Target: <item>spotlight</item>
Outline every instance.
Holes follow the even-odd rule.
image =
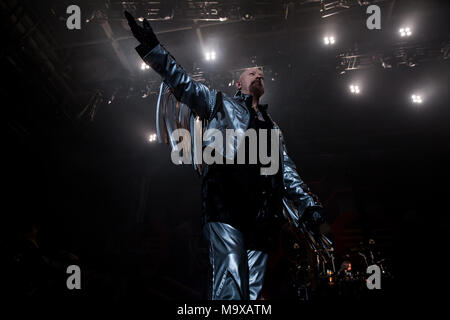
[[[349,86],[350,91],[351,93],[356,95],[360,93],[360,89],[358,85],[353,84]]]
[[[408,37],[412,35],[412,32],[410,27],[403,27],[399,29],[400,36],[403,37]]]
[[[143,22],[144,18],[142,17],[137,18],[138,21]]]
[[[417,94],[413,94],[411,97],[413,103],[420,104],[423,102],[422,98],[421,96]]]
[[[328,36],[324,37],[324,44],[327,45],[333,45],[335,43],[335,39],[334,36]]]
[[[142,62],[140,68],[142,69],[140,70],[145,70],[150,68],[150,66],[149,66],[144,62]]]
[[[253,20],[254,18],[253,14],[250,12],[245,12],[241,17],[242,20],[247,21]]]
[[[214,60],[216,59],[216,55],[215,51],[208,51],[210,52],[206,52],[205,55],[205,59],[208,61]]]
[[[157,135],[155,134],[150,134],[148,140],[150,141],[148,142],[153,142],[157,140]]]

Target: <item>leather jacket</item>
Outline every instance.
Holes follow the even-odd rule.
[[[251,99],[251,96],[239,92],[233,97],[209,88],[205,85],[192,79],[177,63],[174,57],[160,44],[150,49],[144,43],[135,48],[138,53],[147,64],[161,76],[163,80],[171,89],[176,99],[189,107],[194,114],[207,121],[207,129],[218,129],[225,135],[225,129],[241,130],[245,131],[249,127],[250,114],[245,104],[245,99]],[[318,201],[316,196],[311,193],[308,187],[301,179],[292,160],[288,154],[282,135],[280,134],[279,146],[280,150],[280,166],[278,170],[282,170],[282,178],[285,198],[284,204],[293,203],[296,210],[283,210],[284,214],[297,226],[306,210],[321,210],[322,206]],[[233,143],[227,146],[227,152],[232,149],[235,155],[238,147]],[[279,129],[274,121],[274,128]],[[267,108],[266,104],[263,108]]]

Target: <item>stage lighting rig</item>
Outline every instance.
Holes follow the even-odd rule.
[[[157,135],[153,133],[154,134],[150,134],[148,138],[148,141],[151,142],[155,142],[157,139]]]
[[[336,40],[335,41],[335,37],[333,36],[326,36],[322,39],[324,40],[324,44],[327,45],[334,45]]]
[[[408,37],[412,35],[412,31],[410,27],[408,25],[407,27],[403,27],[399,29],[400,36],[403,37]]]
[[[411,99],[414,104],[421,104],[423,102],[422,97],[421,95],[417,94],[412,94]]]
[[[121,11],[126,10],[132,13],[132,14],[141,15],[136,17],[138,21],[142,22],[144,18],[150,21],[162,21],[173,20],[174,16],[174,7],[171,1],[157,1],[153,2],[139,1],[123,1],[120,3]]]
[[[360,94],[360,89],[359,85],[355,84],[351,84],[349,87],[351,93],[355,95],[356,95]]]
[[[425,41],[408,44],[404,42],[396,43],[383,50],[360,52],[360,50],[349,50],[337,55],[338,64],[336,69],[341,73],[354,70],[377,67],[381,66],[384,69],[391,69],[405,66],[411,68],[421,64],[433,61],[444,61],[450,57],[450,44],[448,40],[438,41]]]
[[[364,7],[368,6],[372,4],[377,4],[388,1],[390,0],[320,0],[320,10],[322,18],[326,18],[346,11],[360,7]]]
[[[208,61],[212,61],[216,60],[216,52],[212,50],[213,51],[209,51],[205,52],[205,60]]]

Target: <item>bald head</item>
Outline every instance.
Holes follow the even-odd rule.
[[[249,69],[244,70],[240,76],[239,81],[236,82],[236,86],[238,90],[245,94],[250,94],[256,98],[260,98],[264,93],[264,75],[262,69],[257,67],[247,68]]]

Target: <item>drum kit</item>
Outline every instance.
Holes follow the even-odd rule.
[[[297,289],[297,298],[300,300],[310,300],[312,297],[317,296],[324,298],[337,296],[342,297],[360,297],[366,295],[369,291],[366,284],[367,279],[371,274],[367,272],[367,268],[372,265],[377,265],[380,269],[382,281],[390,280],[394,278],[390,270],[387,258],[382,258],[380,252],[376,251],[375,241],[371,238],[366,243],[360,242],[358,246],[351,249],[349,253],[341,257],[336,254],[332,241],[326,236],[317,231],[313,231],[306,229],[304,225],[299,228],[301,235],[297,239],[304,240],[294,242],[293,247],[297,253],[290,260],[293,264],[290,269],[293,274],[292,278],[294,285]],[[306,250],[300,250],[302,246],[301,243],[306,244]],[[305,259],[305,251],[307,252],[308,259]]]
[[[288,232],[291,236],[288,243],[287,259],[290,265],[289,270],[292,286],[296,288],[297,294],[296,298],[300,300],[309,300],[317,296],[325,297],[330,296],[339,296],[344,297],[365,295],[368,290],[366,283],[371,274],[367,272],[369,267],[375,265],[379,268],[382,281],[394,279],[387,259],[382,257],[381,253],[376,250],[375,239],[370,239],[365,242],[360,242],[358,246],[350,250],[350,252],[341,256],[337,255],[332,240],[318,230],[308,227],[303,223],[295,224],[290,217],[296,216],[296,210],[292,203],[285,201],[284,206],[284,214],[288,219],[290,227]]]

